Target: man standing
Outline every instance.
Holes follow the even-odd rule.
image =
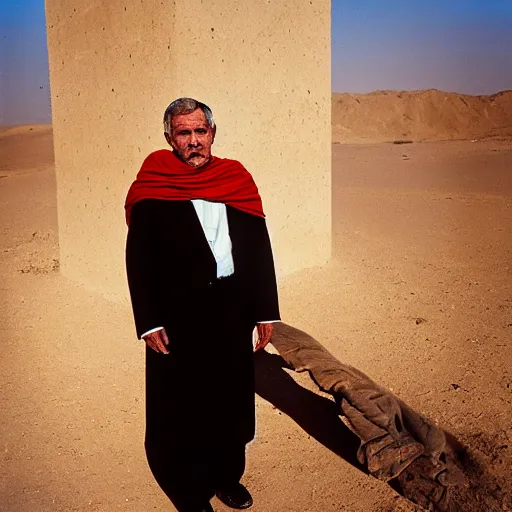
[[[269,342],[274,322],[279,320],[277,289],[272,252],[259,193],[251,176],[239,162],[212,156],[211,149],[216,130],[211,110],[206,105],[189,98],[181,98],[170,104],[164,115],[165,138],[173,149],[156,151],[147,157],[128,193],[125,206],[128,231],[126,254],[127,273],[137,333],[146,343],[146,424],[145,447],[149,465],[160,486],[180,512],[213,511],[209,502],[214,493],[229,507],[243,509],[251,506],[252,498],[240,481],[245,469],[245,447],[254,437],[255,419],[253,351],[263,348]],[[259,338],[253,350],[252,334],[256,324]]]

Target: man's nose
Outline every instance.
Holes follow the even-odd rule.
[[[197,136],[193,131],[190,137],[189,146],[194,146],[194,147],[198,145],[199,141]]]

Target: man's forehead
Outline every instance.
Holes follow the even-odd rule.
[[[172,120],[172,124],[173,128],[188,127],[193,126],[209,126],[206,119],[204,112],[199,108],[194,111],[188,114],[182,114],[173,116]]]

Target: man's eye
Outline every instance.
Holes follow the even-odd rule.
[[[190,133],[190,131],[182,131],[178,132],[178,135],[189,135]]]
[[[197,132],[195,133],[201,134],[205,134],[208,132],[204,129],[199,129],[195,131]]]

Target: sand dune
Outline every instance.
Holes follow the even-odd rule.
[[[28,171],[39,170],[53,168],[53,131],[51,125],[22,125],[11,127],[0,127],[0,175],[10,175],[14,173],[22,173]]]
[[[332,113],[333,143],[372,143],[407,139],[416,141],[433,140],[477,139],[495,137],[512,137],[512,91],[505,91],[489,96],[473,96],[444,92],[436,90],[427,90],[414,92],[380,91],[368,94],[355,94],[335,93],[332,97]]]

